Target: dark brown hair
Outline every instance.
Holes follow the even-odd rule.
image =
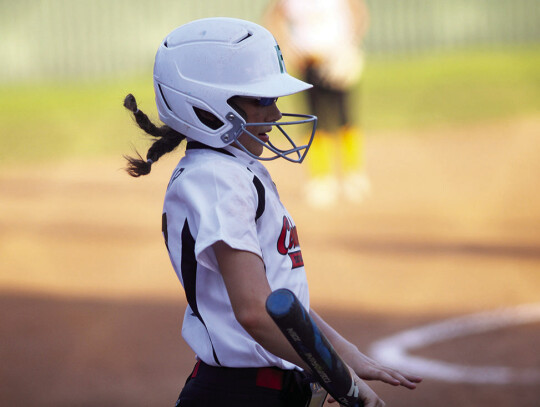
[[[135,97],[129,93],[124,100],[124,106],[133,113],[138,126],[148,134],[156,139],[149,149],[146,155],[146,160],[137,152],[137,157],[124,156],[128,163],[125,169],[130,176],[137,177],[149,174],[153,163],[159,160],[161,156],[174,150],[174,149],[187,137],[166,125],[158,127],[151,122],[147,115],[138,109]]]

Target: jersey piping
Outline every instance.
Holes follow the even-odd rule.
[[[258,197],[258,205],[257,207],[255,221],[257,221],[261,217],[264,212],[265,206],[265,189],[260,179],[255,175],[254,174],[253,183],[256,189]]]

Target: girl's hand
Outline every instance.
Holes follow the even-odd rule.
[[[357,350],[342,356],[353,369],[360,378],[364,380],[377,380],[396,386],[400,386],[400,385],[409,389],[416,389],[416,384],[421,382],[422,378],[418,376],[381,365],[380,363],[368,357],[359,351]]]
[[[355,383],[358,388],[359,392],[358,396],[360,400],[362,400],[364,407],[384,407],[385,405],[384,401],[378,397],[376,393],[365,383],[357,376],[350,366],[349,369]],[[335,403],[336,401],[333,397],[329,395],[328,400],[329,403]]]

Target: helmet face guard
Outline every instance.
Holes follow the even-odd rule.
[[[154,86],[158,111],[161,121],[187,137],[212,147],[220,148],[233,143],[246,151],[236,139],[244,133],[255,139],[275,155],[272,159],[282,157],[294,162],[302,162],[313,138],[316,121],[315,116],[283,114],[298,120],[288,122],[264,123],[264,125],[276,126],[292,148],[280,148],[271,143],[265,144],[245,129],[255,123],[247,123],[241,113],[230,107],[228,100],[235,96],[269,100],[303,91],[313,86],[291,76],[287,73],[279,47],[271,33],[255,23],[233,18],[208,18],[194,21],[177,28],[166,37],[157,51],[154,66]],[[313,123],[310,140],[306,145],[298,147],[282,126],[304,123]],[[215,117],[217,126],[210,126],[200,115],[201,111]],[[263,161],[269,158],[253,156]]]
[[[235,144],[241,149],[253,158],[263,161],[270,161],[279,158],[283,158],[290,162],[301,163],[307,154],[314,138],[316,127],[317,117],[312,115],[298,114],[283,113],[283,118],[296,118],[300,120],[291,120],[276,122],[246,123],[242,123],[239,130],[235,133]],[[275,126],[284,137],[292,148],[281,148],[273,144],[271,140],[266,143],[260,140],[258,137],[246,129],[250,126]],[[309,138],[305,144],[297,146],[295,142],[282,127],[292,125],[301,125],[303,124],[311,124],[311,132]],[[243,132],[273,154],[270,156],[256,156],[245,148],[237,139]]]

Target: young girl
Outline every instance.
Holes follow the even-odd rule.
[[[128,174],[137,177],[149,173],[153,164],[164,154],[173,150],[186,138],[186,153],[172,174],[165,197],[162,230],[173,267],[184,288],[188,304],[181,333],[196,354],[197,362],[177,402],[177,406],[306,406],[311,396],[307,367],[281,333],[265,311],[265,299],[276,288],[289,288],[309,310],[309,294],[296,226],[281,201],[270,175],[260,161],[281,157],[298,163],[303,160],[311,142],[298,147],[283,128],[288,125],[311,122],[313,139],[316,120],[315,116],[282,114],[276,104],[277,98],[305,90],[312,86],[287,74],[279,47],[271,34],[259,25],[238,19],[213,18],[194,21],[178,28],[166,37],[158,49],[154,69],[154,84],[159,117],[166,125],[157,128],[138,107],[132,94],[126,97],[125,106],[133,112],[139,126],[156,139],[148,151],[146,159],[128,157]],[[382,366],[361,353],[311,310],[310,314],[341,356],[355,373],[354,377],[366,407],[381,406],[382,402],[360,378],[413,388],[420,379]],[[273,127],[278,127],[280,134],[291,146],[286,149],[276,147],[269,134]],[[297,120],[277,123],[284,115]]]

